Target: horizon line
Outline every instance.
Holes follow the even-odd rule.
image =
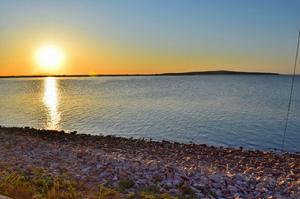
[[[138,74],[140,73],[135,73],[129,74],[131,73],[125,74],[46,74],[26,75],[0,75],[0,78],[16,78],[45,77],[91,77],[112,76],[182,76],[203,75],[293,75],[291,74],[285,74],[270,72],[257,72],[241,71],[221,70],[216,70],[212,71],[197,71],[177,72],[156,73],[144,73]],[[296,74],[296,75],[300,75],[300,74]]]

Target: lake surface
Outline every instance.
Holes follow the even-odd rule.
[[[290,89],[291,76],[245,75],[201,75],[197,76],[159,76],[137,77],[107,77],[55,78],[51,77],[43,78],[32,78],[0,79],[0,125],[7,126],[29,126],[37,128],[75,130],[79,133],[98,134],[111,134],[120,136],[153,138],[155,140],[169,140],[183,142],[203,143],[218,146],[242,146],[247,148],[264,149],[280,148],[281,146]],[[290,151],[300,151],[300,76],[296,77],[294,95],[286,139],[286,149]]]

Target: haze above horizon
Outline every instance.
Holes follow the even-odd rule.
[[[295,0],[285,1],[276,0],[254,1],[222,0],[210,1],[206,0],[168,1],[155,0],[151,1],[139,0],[117,1],[73,1],[69,0],[35,1],[0,0],[0,76],[36,75],[45,73],[50,74],[67,74],[71,75],[90,74],[150,74],[192,71],[210,71],[221,70],[267,72],[286,74],[291,74],[295,53],[297,35],[300,24],[300,1]],[[296,72],[300,74],[300,66]]]

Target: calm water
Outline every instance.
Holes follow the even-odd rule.
[[[206,143],[211,145],[242,146],[249,148],[265,149],[280,148],[289,95],[290,76],[248,76],[228,75],[204,76],[145,77],[114,77],[80,78],[47,78],[15,79],[0,79],[0,125],[9,126],[30,126],[38,128],[76,130],[80,133],[101,134],[111,134],[129,137],[144,137],[159,140],[163,139],[184,142]],[[295,83],[295,91],[287,134],[286,148],[291,151],[300,151],[300,77],[298,76]]]

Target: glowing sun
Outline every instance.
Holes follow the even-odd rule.
[[[58,67],[62,65],[64,60],[64,54],[62,49],[53,45],[45,45],[37,50],[36,55],[36,61],[38,65],[44,68],[49,69],[53,69]]]

